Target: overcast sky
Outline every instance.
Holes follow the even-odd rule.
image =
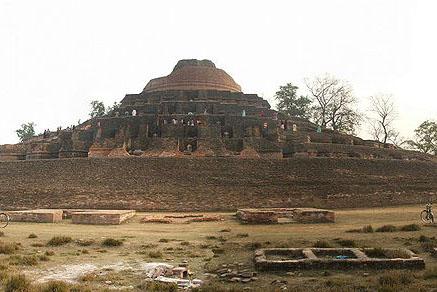
[[[188,58],[209,59],[232,76],[246,93],[257,93],[275,104],[273,96],[280,85],[291,82],[303,87],[303,79],[327,72],[351,82],[360,101],[360,110],[365,112],[368,107],[366,100],[371,95],[381,93],[392,94],[399,113],[397,125],[404,137],[412,136],[413,131],[424,119],[437,119],[436,85],[437,56],[437,1],[349,1],[272,1],[180,1],[91,1],[0,0],[0,144],[17,142],[15,131],[23,122],[34,121],[37,125],[37,131],[69,125],[86,120],[91,99],[99,99],[109,105],[122,99],[126,93],[140,93],[149,79],[168,74],[179,59]],[[368,137],[365,126],[360,132],[361,136]]]

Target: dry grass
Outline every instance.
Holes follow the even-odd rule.
[[[258,248],[277,247],[308,247],[319,241],[335,246],[350,246],[355,245],[365,248],[383,247],[401,249],[408,243],[410,248],[418,249],[419,256],[425,257],[427,271],[412,272],[414,280],[400,290],[425,291],[437,286],[434,269],[437,268],[437,259],[431,258],[426,251],[437,243],[435,236],[436,228],[422,227],[416,236],[412,238],[411,233],[393,232],[363,232],[363,226],[371,225],[377,227],[386,225],[401,226],[419,224],[417,217],[421,206],[401,207],[392,208],[378,208],[358,210],[337,210],[336,224],[309,224],[243,225],[236,221],[230,219],[229,213],[224,215],[229,219],[219,222],[193,223],[189,225],[173,224],[144,224],[134,220],[130,223],[117,226],[91,226],[76,225],[66,222],[55,224],[35,224],[17,223],[7,230],[7,236],[0,241],[13,247],[14,242],[23,241],[11,255],[0,256],[0,268],[2,256],[8,270],[4,275],[15,273],[24,268],[32,272],[32,279],[45,275],[46,271],[60,265],[81,264],[107,265],[122,262],[168,262],[176,264],[187,260],[194,277],[201,277],[205,272],[215,270],[226,264],[238,262],[243,264],[245,268],[253,270],[253,250]],[[198,291],[223,291],[223,289],[238,291],[247,286],[254,291],[273,291],[280,288],[271,284],[275,279],[288,280],[288,291],[392,291],[399,288],[403,280],[396,280],[394,276],[372,271],[334,271],[327,273],[320,271],[298,271],[295,276],[289,276],[284,273],[259,273],[257,281],[246,284],[233,284],[215,279]],[[38,233],[38,240],[46,244],[54,234],[62,234],[77,238],[92,238],[86,254],[82,253],[81,245],[78,240],[73,244],[65,244],[53,247],[45,245],[35,248],[31,247],[32,240],[23,240],[29,233]],[[37,256],[38,265],[32,266],[8,265],[9,257],[16,255],[21,256],[44,255],[48,251],[49,262],[43,261]],[[117,287],[136,286],[145,279],[140,274],[123,275],[111,285],[122,285]],[[100,244],[107,237],[128,238],[121,248],[102,248]],[[95,291],[111,287],[106,285],[103,276],[97,280],[90,275],[90,281],[84,282],[85,288]],[[359,233],[344,233],[352,229],[361,229]],[[250,237],[237,237],[237,234],[246,234]],[[232,233],[219,231],[232,229]],[[166,241],[158,245],[161,238]],[[367,277],[362,276],[364,272],[369,273]]]

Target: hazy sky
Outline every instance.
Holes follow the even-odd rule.
[[[177,60],[184,58],[210,59],[232,76],[246,93],[257,93],[275,104],[273,96],[279,86],[288,82],[294,82],[303,88],[303,78],[327,72],[350,81],[361,101],[360,110],[365,112],[368,107],[366,100],[368,96],[379,93],[392,93],[399,112],[397,124],[403,136],[411,136],[414,129],[425,119],[437,119],[436,84],[437,80],[437,1],[349,1],[272,1],[185,1],[91,1],[0,0],[0,144],[17,142],[15,131],[23,122],[35,121],[38,132],[86,120],[91,99],[99,99],[108,104],[121,100],[126,93],[139,93],[150,78],[169,74]],[[367,137],[365,127],[359,134]]]

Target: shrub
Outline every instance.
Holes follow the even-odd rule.
[[[406,251],[402,249],[392,249],[390,250],[384,250],[385,254],[386,257],[391,258],[402,258],[407,259],[411,257],[410,254]]]
[[[348,230],[345,232],[354,233],[373,233],[374,231],[373,227],[371,225],[367,225],[359,229],[354,229]]]
[[[356,247],[356,244],[354,240],[344,239],[342,240],[338,240],[338,243],[343,247]]]
[[[319,240],[313,244],[313,247],[320,248],[329,248],[333,246],[328,242],[324,240]]]
[[[33,266],[37,265],[38,263],[38,257],[34,255],[30,256],[31,255],[20,256],[22,255],[18,255],[14,256],[11,256],[10,259],[10,263],[13,265]]]
[[[31,239],[39,237],[35,234],[33,233],[32,233],[30,234],[29,234],[28,238]]]
[[[31,246],[34,247],[42,247],[45,245],[42,243],[36,242],[38,243],[32,243]]]
[[[54,251],[48,250],[45,252],[46,257],[47,256],[53,256],[55,254]]]
[[[178,287],[177,284],[173,283],[165,283],[153,281],[146,281],[139,285],[138,286],[137,288],[142,291],[155,292],[174,292],[178,291]]]
[[[375,230],[377,232],[393,232],[397,231],[397,227],[393,225],[384,225],[380,227]]]
[[[378,278],[378,282],[381,286],[385,286],[392,287],[399,285],[407,285],[411,284],[414,280],[414,276],[410,272],[400,271],[391,271],[385,273]]]
[[[8,243],[0,242],[0,254],[11,254],[18,250],[18,245],[15,243]]]
[[[44,254],[45,255],[40,255],[39,258],[40,261],[49,261],[50,260],[48,256]]]
[[[418,240],[420,242],[429,242],[433,241],[433,238],[427,237],[429,236],[421,235],[420,236]]]
[[[47,245],[50,246],[59,246],[64,245],[71,242],[72,240],[72,238],[67,236],[56,236],[54,237],[48,241]]]
[[[191,244],[187,241],[184,241],[180,243],[180,245],[185,246],[187,246]]]
[[[410,225],[405,225],[401,227],[400,228],[401,231],[420,231],[421,229],[421,227],[419,225],[415,224],[408,224]]]
[[[3,237],[5,235],[3,231],[0,231],[0,237]]]
[[[105,239],[102,243],[102,246],[109,247],[115,247],[120,246],[124,243],[123,242],[122,240],[118,240],[113,238],[109,238]]]
[[[384,258],[386,257],[384,249],[377,247],[378,248],[374,248],[365,250],[366,255],[370,257],[377,258]]]
[[[150,258],[161,258],[163,257],[162,252],[158,250],[159,251],[150,251],[148,254]]]
[[[9,278],[5,281],[4,286],[5,292],[26,292],[30,290],[30,281],[26,279],[25,275],[20,274],[18,275],[14,275]]]
[[[421,245],[421,249],[425,252],[432,252],[434,248],[436,248],[437,247],[437,243],[432,241],[425,241],[427,242],[422,242]]]
[[[228,229],[223,229],[218,232],[223,232],[221,233],[226,232],[231,232],[231,229],[227,228]]]
[[[171,240],[164,238],[163,238],[159,240],[159,242],[163,243],[167,243]]]
[[[239,238],[244,238],[249,237],[249,234],[247,233],[238,233],[236,236]]]
[[[69,292],[70,290],[70,288],[68,284],[64,282],[60,281],[51,281],[47,283],[39,290],[42,292]]]
[[[246,247],[251,250],[261,249],[260,248],[262,247],[262,243],[258,242],[251,242],[247,244]]]

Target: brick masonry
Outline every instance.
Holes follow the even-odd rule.
[[[135,210],[94,210],[92,211],[77,211],[71,213],[72,223],[75,224],[80,224],[101,225],[118,225],[135,216]]]
[[[437,200],[437,163],[428,161],[374,160],[343,158],[294,158],[279,160],[257,159],[200,158],[159,158],[134,157],[130,158],[83,158],[52,160],[18,161],[8,161],[0,162],[0,208],[4,210],[17,210],[41,208],[72,209],[126,209],[146,211],[160,210],[171,211],[207,211],[224,210],[235,211],[239,208],[264,208],[278,207],[283,208],[306,207],[326,208],[373,207],[404,204],[424,203],[431,199]]]
[[[18,211],[8,212],[9,217],[12,222],[24,222],[45,223],[54,223],[61,222],[63,218],[63,210],[54,210],[38,209],[36,210],[32,210]]]

